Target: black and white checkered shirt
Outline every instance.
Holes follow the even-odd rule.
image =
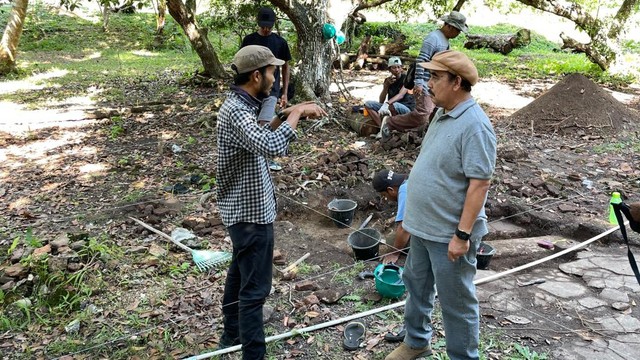
[[[260,106],[260,101],[238,88],[233,87],[231,91],[220,109],[217,122],[218,159],[217,166],[217,199],[223,222],[227,227],[242,222],[262,224],[272,223],[276,216],[276,204],[275,189],[270,176],[267,158],[285,155],[289,142],[296,138],[296,133],[288,123],[284,122],[274,132],[269,125],[261,126],[257,124],[257,116]]]

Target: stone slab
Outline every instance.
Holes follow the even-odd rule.
[[[484,241],[496,249],[496,258],[501,257],[516,257],[525,255],[528,257],[533,257],[536,259],[551,255],[554,251],[538,246],[537,241],[548,241],[552,243],[564,241],[568,240],[560,236],[541,236],[539,237],[513,238],[511,239]]]
[[[526,228],[520,226],[507,221],[502,220],[500,221],[488,223],[489,233],[486,235],[485,240],[489,240],[508,239],[518,238],[526,236],[528,232]]]

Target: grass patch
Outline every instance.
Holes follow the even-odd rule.
[[[532,32],[530,45],[523,48],[515,49],[506,56],[488,49],[466,50],[463,45],[466,40],[465,36],[461,35],[450,41],[452,49],[463,51],[473,60],[477,67],[481,78],[493,78],[498,80],[515,81],[522,80],[559,78],[566,74],[573,73],[583,73],[598,82],[615,86],[626,86],[634,81],[634,77],[630,75],[611,75],[602,71],[598,66],[590,62],[584,54],[575,54],[561,50],[559,44],[549,40],[539,34]],[[361,43],[362,37],[366,34],[372,34],[372,48],[376,48],[381,44],[390,42],[396,34],[403,33],[407,38],[404,42],[411,46],[407,51],[410,56],[418,56],[424,38],[428,33],[439,28],[436,24],[377,23],[372,22],[363,24],[356,39],[352,43],[355,49]],[[518,31],[518,27],[505,24],[499,24],[488,27],[470,26],[470,33],[486,35],[513,34]],[[636,53],[640,52],[640,45],[636,42],[630,42],[630,46],[625,48],[627,52]]]

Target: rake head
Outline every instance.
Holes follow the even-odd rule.
[[[219,251],[201,250],[192,250],[192,257],[194,262],[200,271],[204,272],[209,270],[218,265],[231,259],[232,254],[228,252]]]

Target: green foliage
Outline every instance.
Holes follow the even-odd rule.
[[[506,56],[487,49],[470,50],[464,49],[465,36],[461,35],[450,41],[452,49],[463,51],[473,60],[477,67],[481,78],[512,81],[537,79],[560,78],[567,73],[582,73],[598,82],[617,87],[624,87],[635,81],[635,77],[631,75],[612,75],[602,71],[598,66],[590,62],[584,54],[576,54],[561,50],[560,45],[536,33],[531,33],[531,44],[525,47],[515,49]],[[372,34],[372,49],[376,49],[378,45],[391,42],[398,31],[406,36],[405,43],[411,47],[406,52],[411,56],[418,56],[422,44],[423,38],[430,32],[438,28],[438,24],[432,23],[411,24],[407,23],[365,23],[360,29],[356,40],[352,42],[358,45],[365,34]],[[474,34],[490,35],[511,34],[515,33],[519,28],[515,26],[506,24],[499,24],[488,27],[470,26],[470,32]],[[640,45],[635,42],[629,42],[630,46],[626,49],[630,52]]]
[[[530,350],[528,347],[523,346],[519,344],[515,344],[514,347],[523,358],[523,359],[528,360],[546,360],[548,355],[544,354],[539,354],[535,351]],[[517,359],[519,358],[515,358],[513,359]]]
[[[6,81],[19,79],[45,87],[38,91],[20,91],[4,94],[6,100],[18,103],[28,103],[35,108],[46,105],[51,100],[62,100],[72,96],[86,96],[95,101],[116,103],[136,101],[130,94],[125,94],[123,84],[135,83],[144,86],[144,101],[158,101],[166,98],[166,94],[162,93],[163,84],[171,79],[172,73],[193,72],[201,67],[200,58],[192,51],[186,36],[172,18],[168,15],[164,31],[165,37],[164,44],[154,51],[147,50],[156,48],[155,13],[120,14],[116,13],[110,15],[109,31],[103,31],[100,23],[94,23],[78,17],[68,16],[53,10],[39,2],[29,7],[19,48],[18,71],[7,76]],[[0,23],[6,23],[7,13],[0,13]],[[75,38],[83,41],[68,41]]]
[[[123,121],[122,117],[118,116],[115,116],[111,118],[111,124],[109,138],[112,140],[114,140],[120,136],[124,134],[125,130],[123,126],[124,121]]]
[[[35,248],[39,248],[43,246],[43,244],[38,238],[33,235],[32,227],[28,227],[24,235],[24,244],[25,244],[30,247]]]
[[[7,255],[11,255],[15,249],[16,249],[20,242],[20,237],[15,237],[12,243],[7,251]]]

